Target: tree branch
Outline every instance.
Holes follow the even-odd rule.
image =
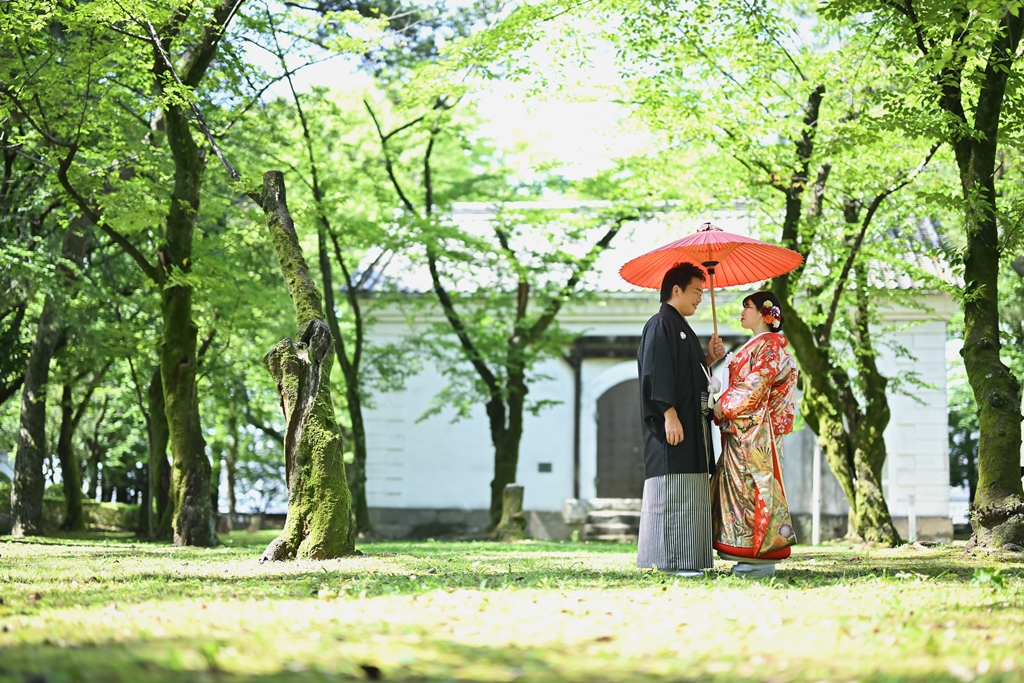
[[[233,181],[240,183],[244,180],[239,173],[227,159],[212,134],[196,102],[190,97],[190,108],[195,116],[197,124],[207,141]],[[180,87],[185,88],[190,87],[185,84],[172,63],[156,31],[151,22],[147,21],[146,27],[154,47],[173,79]],[[246,190],[245,194],[262,208],[262,197],[256,192]]]
[[[942,142],[936,142],[931,147],[922,162],[902,179],[894,182],[873,198],[861,223],[860,229],[852,245],[835,284],[834,290],[827,317],[818,340],[819,346],[825,346],[829,344],[831,332],[835,321],[841,296],[845,288],[847,279],[862,245],[863,241],[874,215],[884,200],[910,183],[926,168],[934,155],[941,146]]]
[[[441,283],[436,258],[433,248],[427,247],[428,265],[434,290],[441,304],[444,313],[467,355],[468,359],[487,387],[492,400],[500,395],[500,390],[496,377],[485,364],[481,355],[470,338],[465,325],[456,311],[451,297]]]
[[[532,325],[527,333],[525,344],[532,344],[541,336],[557,315],[563,304],[578,284],[583,275],[589,270],[602,251],[607,248],[616,235],[620,232],[624,224],[639,218],[639,213],[617,217],[610,228],[581,261],[557,296],[552,298],[540,318]]]
[[[385,167],[390,180],[405,208],[414,216],[418,218],[419,213],[409,199],[403,190],[396,176],[391,158],[387,146],[388,136],[385,135],[375,114],[371,106],[367,100],[364,100],[364,104],[372,119],[379,137],[385,162]]]
[[[284,435],[273,428],[265,424],[256,417],[252,412],[250,407],[246,404],[245,411],[245,416],[249,423],[261,431],[276,442],[283,445],[284,441]]]

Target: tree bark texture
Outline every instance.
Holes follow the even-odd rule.
[[[11,499],[13,520],[12,535],[16,537],[43,535],[42,505],[45,482],[43,472],[43,462],[46,455],[45,423],[46,419],[46,396],[51,360],[60,335],[60,325],[57,319],[57,303],[48,295],[40,316],[37,330],[26,369],[21,404],[19,437],[16,455]]]
[[[334,350],[331,333],[324,319],[320,295],[309,274],[286,202],[284,179],[279,171],[264,174],[263,205],[271,238],[296,312],[297,340],[283,339],[263,360],[277,386],[286,423],[284,450],[289,499],[288,512],[284,530],[266,549],[260,561],[273,561],[291,558],[326,559],[351,554],[354,550],[354,526],[351,519],[352,501],[345,477],[341,436],[336,420],[330,390],[330,375]]]
[[[505,404],[493,400],[487,404],[488,415],[491,419],[491,432],[494,449],[494,477],[491,483],[490,518],[490,528],[500,532],[506,487],[516,481],[519,451],[523,430],[524,407],[528,390],[523,371],[512,371],[507,381],[507,397]]]
[[[865,404],[861,408],[851,387],[850,377],[831,357],[829,321],[820,329],[811,327],[793,305],[793,285],[799,278],[802,267],[795,272],[775,278],[772,287],[782,303],[786,333],[800,366],[802,390],[801,413],[818,438],[818,443],[849,502],[848,537],[894,547],[900,542],[881,489],[880,477],[886,454],[882,433],[889,420],[889,410],[885,393],[886,380],[877,370],[869,337],[867,311],[862,308],[858,317],[857,353],[867,388]],[[799,226],[805,220],[803,200],[814,152],[814,139],[825,89],[819,85],[810,92],[804,108],[804,132],[796,144],[797,158],[790,184],[777,186],[787,197],[782,239],[783,245],[801,252],[806,259],[811,246],[808,240],[798,244]],[[830,167],[825,167],[819,175],[812,204],[811,218],[816,220]],[[846,287],[846,268],[836,287]],[[857,222],[858,213],[846,214],[847,222]],[[869,299],[865,293],[858,300],[866,303]],[[857,255],[851,251],[849,265]],[[855,241],[850,250],[860,248]]]
[[[166,222],[166,242],[160,252],[160,261],[170,281],[162,289],[161,303],[163,330],[160,351],[160,367],[172,460],[171,493],[174,507],[173,540],[175,546],[215,546],[218,542],[210,496],[211,467],[201,429],[196,378],[198,369],[197,346],[198,329],[192,318],[192,288],[187,282],[173,277],[176,270],[184,274],[190,273],[194,227],[199,206],[201,178],[204,165],[203,155],[193,139],[188,118],[181,106],[171,105],[165,111],[167,138],[174,162],[174,184]]]
[[[74,452],[72,441],[76,425],[75,414],[71,384],[63,384],[61,408],[62,419],[57,446],[57,453],[60,464],[65,502],[65,518],[61,526],[62,531],[80,531],[85,529],[85,522],[82,505],[82,483],[78,460]]]
[[[218,542],[210,495],[211,467],[201,429],[196,381],[198,368],[197,345],[197,328],[192,318],[192,289],[187,280],[174,276],[179,272],[186,275],[191,271],[193,234],[200,203],[200,188],[206,158],[192,136],[192,125],[185,107],[176,100],[169,103],[164,110],[167,142],[174,165],[174,183],[166,221],[166,242],[157,253],[164,275],[161,305],[164,326],[160,351],[160,367],[172,460],[171,493],[174,508],[173,541],[178,546],[215,546]],[[184,49],[184,60],[178,72],[170,56],[171,45],[180,35],[180,28],[190,12],[175,12],[160,36],[153,35],[153,72],[156,87],[161,90],[172,80],[187,88],[198,88],[210,68],[228,24],[244,0],[223,0],[214,10],[199,39]]]
[[[105,395],[93,426],[93,433],[87,440],[87,446],[89,453],[86,470],[89,482],[86,494],[89,500],[96,501],[100,486],[100,454],[99,431],[105,417],[109,401],[109,397]]]
[[[42,503],[45,484],[43,473],[43,460],[47,457],[45,432],[46,410],[46,396],[51,361],[60,341],[65,292],[48,294],[45,299],[24,377],[19,434],[11,498],[13,519],[12,534],[16,537],[42,535]],[[80,266],[88,243],[88,234],[70,226],[64,236],[61,258]],[[74,278],[74,274],[62,264],[65,285],[69,285]]]
[[[888,454],[883,436],[891,416],[886,393],[888,381],[878,370],[869,325],[868,303],[871,296],[866,283],[866,278],[863,268],[857,271],[856,351],[857,363],[861,378],[864,404],[861,410],[849,384],[850,380],[844,370],[841,378],[855,466],[857,523],[855,534],[866,541],[891,546],[899,544],[901,540],[892,520],[881,486],[881,473]]]
[[[1021,385],[1000,358],[998,277],[1001,253],[995,180],[1000,121],[1008,77],[1020,42],[1023,17],[1007,12],[1003,19],[1002,33],[994,40],[978,96],[974,122],[974,135],[965,135],[953,141],[964,197],[967,246],[964,255],[965,294],[963,304],[965,323],[964,342],[961,353],[978,408],[980,438],[978,449],[978,485],[972,510],[973,544],[994,548],[1011,544],[1024,547],[1024,493],[1022,489],[1020,463],[1021,441]],[[942,98],[941,107],[965,120],[958,88],[954,96]]]
[[[148,410],[150,418],[148,440],[148,474],[151,506],[155,502],[155,513],[150,517],[149,536],[150,540],[171,540],[173,536],[173,517],[174,509],[171,503],[171,469],[167,459],[167,448],[169,440],[169,428],[166,414],[160,367],[156,367],[153,373],[147,393]]]
[[[353,465],[354,477],[349,486],[353,501],[353,511],[356,533],[368,533],[372,530],[370,522],[366,494],[366,441],[359,388],[359,350],[363,342],[361,338],[363,332],[358,310],[358,302],[349,300],[357,317],[355,346],[356,350],[351,361],[348,357],[337,316],[333,291],[333,274],[327,246],[327,226],[322,224],[318,227],[318,254],[324,292],[324,308],[328,327],[335,341],[334,348],[345,380],[347,409],[352,427]],[[336,254],[339,261],[343,256],[339,247]],[[351,290],[351,282],[347,282],[347,291]]]

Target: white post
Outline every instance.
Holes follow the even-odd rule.
[[[821,516],[821,449],[816,438],[815,440],[812,462],[812,537],[811,541],[812,545],[818,545],[821,540],[821,532],[820,528]]]
[[[913,543],[917,541],[917,523],[915,507],[915,496],[912,492],[909,496],[908,523],[909,531],[908,529],[909,542]]]

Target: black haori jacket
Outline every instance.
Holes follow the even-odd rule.
[[[700,404],[701,392],[708,392],[708,379],[702,367],[706,368],[706,359],[697,336],[681,314],[666,302],[644,327],[638,352],[638,366],[641,396],[641,411],[643,422],[645,478],[678,473],[710,473],[714,471],[710,445],[705,440]],[[684,434],[683,442],[671,447],[666,441],[664,412],[671,406],[675,406]]]

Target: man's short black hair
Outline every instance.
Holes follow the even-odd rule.
[[[667,271],[664,276],[661,289],[661,303],[666,303],[671,299],[673,287],[677,285],[684,291],[689,288],[695,278],[703,283],[706,277],[704,271],[695,264],[687,262],[680,262]]]

